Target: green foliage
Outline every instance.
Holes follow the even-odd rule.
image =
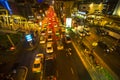
[[[1,49],[5,48],[3,49],[8,49],[12,46],[7,36],[7,34],[0,34],[0,45]],[[20,42],[21,34],[8,34],[15,45],[16,45]]]

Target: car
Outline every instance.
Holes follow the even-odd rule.
[[[65,27],[62,27],[61,30],[63,32],[67,31],[66,30]]]
[[[106,30],[105,32],[105,29],[101,28],[96,28],[96,32],[98,35],[105,36],[109,34]]]
[[[65,38],[65,42],[67,43],[71,43],[71,37],[68,35],[66,35]]]
[[[49,34],[47,38],[47,41],[52,41],[53,39],[52,38],[52,34]]]
[[[56,35],[60,35],[59,31],[56,31],[55,33]]]
[[[58,25],[54,25],[55,28],[59,26]]]
[[[35,73],[41,72],[42,70],[43,57],[43,54],[37,54],[35,57],[35,59],[33,65],[32,71]]]
[[[114,48],[114,52],[120,55],[120,46],[119,45],[115,45]]]
[[[44,57],[44,54],[42,53],[38,53],[37,55],[36,53],[35,59],[40,58],[41,63],[42,62]]]
[[[56,63],[54,59],[49,59],[44,61],[46,62],[45,69],[45,77],[46,79],[44,80],[54,80],[52,76],[55,76],[56,72]]]
[[[64,48],[62,41],[57,41],[57,50],[63,50]]]
[[[46,53],[52,53],[53,51],[53,47],[51,42],[47,42],[46,51]]]
[[[55,55],[51,54],[52,55],[47,55],[45,56],[45,60],[54,59],[55,59]]]
[[[88,27],[84,27],[83,29],[88,32],[90,31],[90,28]]]
[[[44,36],[40,36],[40,44],[42,44],[46,43],[46,38]]]
[[[108,46],[104,41],[98,41],[98,46],[99,46],[107,53],[109,53],[113,51],[113,49]]]
[[[48,29],[48,34],[52,34],[52,29]]]
[[[85,37],[86,35],[87,34],[83,31],[84,32],[78,32],[79,36],[81,37]]]
[[[90,36],[91,32],[84,31],[84,32],[86,36]]]
[[[43,29],[41,32],[41,36],[42,34],[44,36],[46,33],[45,29],[44,31]]]

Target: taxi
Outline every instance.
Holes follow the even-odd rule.
[[[43,54],[36,54],[36,55],[33,65],[32,71],[35,73],[41,72],[42,70],[43,57]]]

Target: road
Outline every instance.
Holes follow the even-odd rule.
[[[56,54],[57,58],[56,56],[57,70],[57,74],[56,72],[57,76],[57,80],[91,80],[90,75],[89,75],[87,70],[85,68],[81,60],[77,54],[77,53],[72,44],[65,44],[65,49],[61,51],[57,51]],[[68,53],[64,50],[70,47],[72,50],[72,54],[68,56],[65,54]]]
[[[52,53],[56,55],[56,68],[55,68],[57,80],[68,80],[66,79],[71,80],[91,80],[90,76],[84,66],[82,62],[78,56],[77,53],[74,48],[72,44],[65,44],[64,47],[65,47],[64,50],[60,51],[59,52],[56,48],[56,45],[54,45],[54,53]],[[18,56],[17,55],[16,63],[18,63],[23,66],[26,66],[28,69],[27,79],[25,80],[40,80],[40,76],[41,74],[39,73],[36,74],[32,73],[32,67],[35,55],[35,54],[39,53],[43,53],[46,54],[45,51],[45,43],[44,45],[36,44],[38,45],[36,49],[32,51],[27,49],[25,49],[21,50]],[[68,56],[66,56],[66,52],[65,52],[66,50],[65,49],[69,47],[73,48],[72,49],[72,55]],[[46,73],[42,74],[42,75],[48,74],[50,72]],[[25,44],[27,44],[26,42]],[[25,45],[24,46],[25,48]]]
[[[50,72],[55,72],[55,71],[57,72],[53,74],[56,76],[57,80],[91,80],[91,78],[89,74],[88,73],[88,72],[84,66],[82,62],[77,54],[77,53],[72,44],[73,43],[67,44],[64,43],[64,49],[62,50],[57,50],[56,43],[54,43],[54,52],[52,54],[56,56],[55,63],[56,65],[52,67],[54,68],[48,67],[51,69],[46,69],[48,70],[44,72],[47,72],[43,74],[46,75],[50,74],[49,75],[52,73]],[[69,46],[72,50],[72,55],[67,56],[66,51],[67,48],[69,48]],[[52,71],[49,70],[52,69]],[[44,63],[47,64],[49,63]]]

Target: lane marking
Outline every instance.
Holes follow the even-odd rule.
[[[74,74],[74,72],[71,66],[70,70],[71,69],[72,74]]]

